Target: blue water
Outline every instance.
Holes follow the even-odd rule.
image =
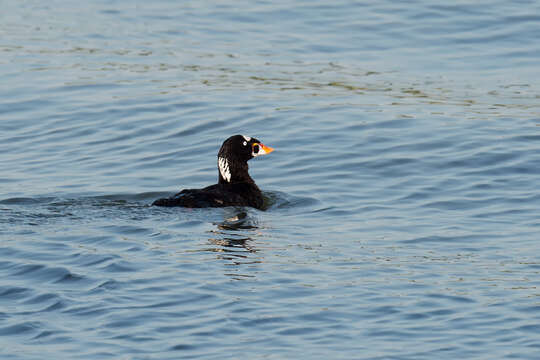
[[[540,346],[540,1],[373,1],[369,2],[339,1],[95,1],[87,3],[59,1],[4,1],[0,15],[0,358],[5,359],[446,359],[538,359]],[[224,138],[238,133],[256,137],[277,151],[251,161],[249,170],[271,205],[265,212],[249,208],[200,209],[149,207],[150,202],[184,188],[203,187],[217,181],[216,154]]]

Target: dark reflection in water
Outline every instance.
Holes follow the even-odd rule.
[[[258,229],[256,218],[248,213],[245,209],[237,208],[226,209],[223,221],[214,223],[216,229],[210,231],[212,235],[208,240],[212,247],[204,248],[203,251],[215,253],[217,258],[226,261],[226,267],[223,272],[224,275],[234,280],[243,280],[256,277],[256,275],[244,266],[251,266],[262,262],[261,257],[255,254],[261,250],[256,246],[257,237],[250,235]]]
[[[234,216],[228,216],[223,222],[219,223],[215,223],[219,229],[226,230],[257,229],[254,219],[248,216],[247,212],[236,208]]]

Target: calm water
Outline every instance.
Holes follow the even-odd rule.
[[[364,2],[346,1],[95,1],[90,4],[61,1],[3,1],[0,16],[0,358],[5,359],[405,359],[538,359],[540,343],[540,2],[536,1],[380,1]],[[255,136],[276,149],[271,155],[251,161],[251,173],[272,204],[267,211],[238,208],[210,209],[154,208],[148,204],[181,188],[206,186],[217,180],[216,155],[222,140],[236,133]]]

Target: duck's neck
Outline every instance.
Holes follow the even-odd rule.
[[[254,185],[254,180],[250,176],[248,170],[249,168],[247,162],[243,161],[234,161],[236,160],[220,157],[218,157],[218,183],[220,184],[247,183],[253,183]]]

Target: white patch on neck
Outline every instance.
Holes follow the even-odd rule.
[[[218,165],[219,171],[222,177],[228,182],[230,182],[231,178],[231,175],[228,162],[226,158],[218,157]]]
[[[251,137],[242,135],[245,140],[249,142],[250,140],[251,142]]]

